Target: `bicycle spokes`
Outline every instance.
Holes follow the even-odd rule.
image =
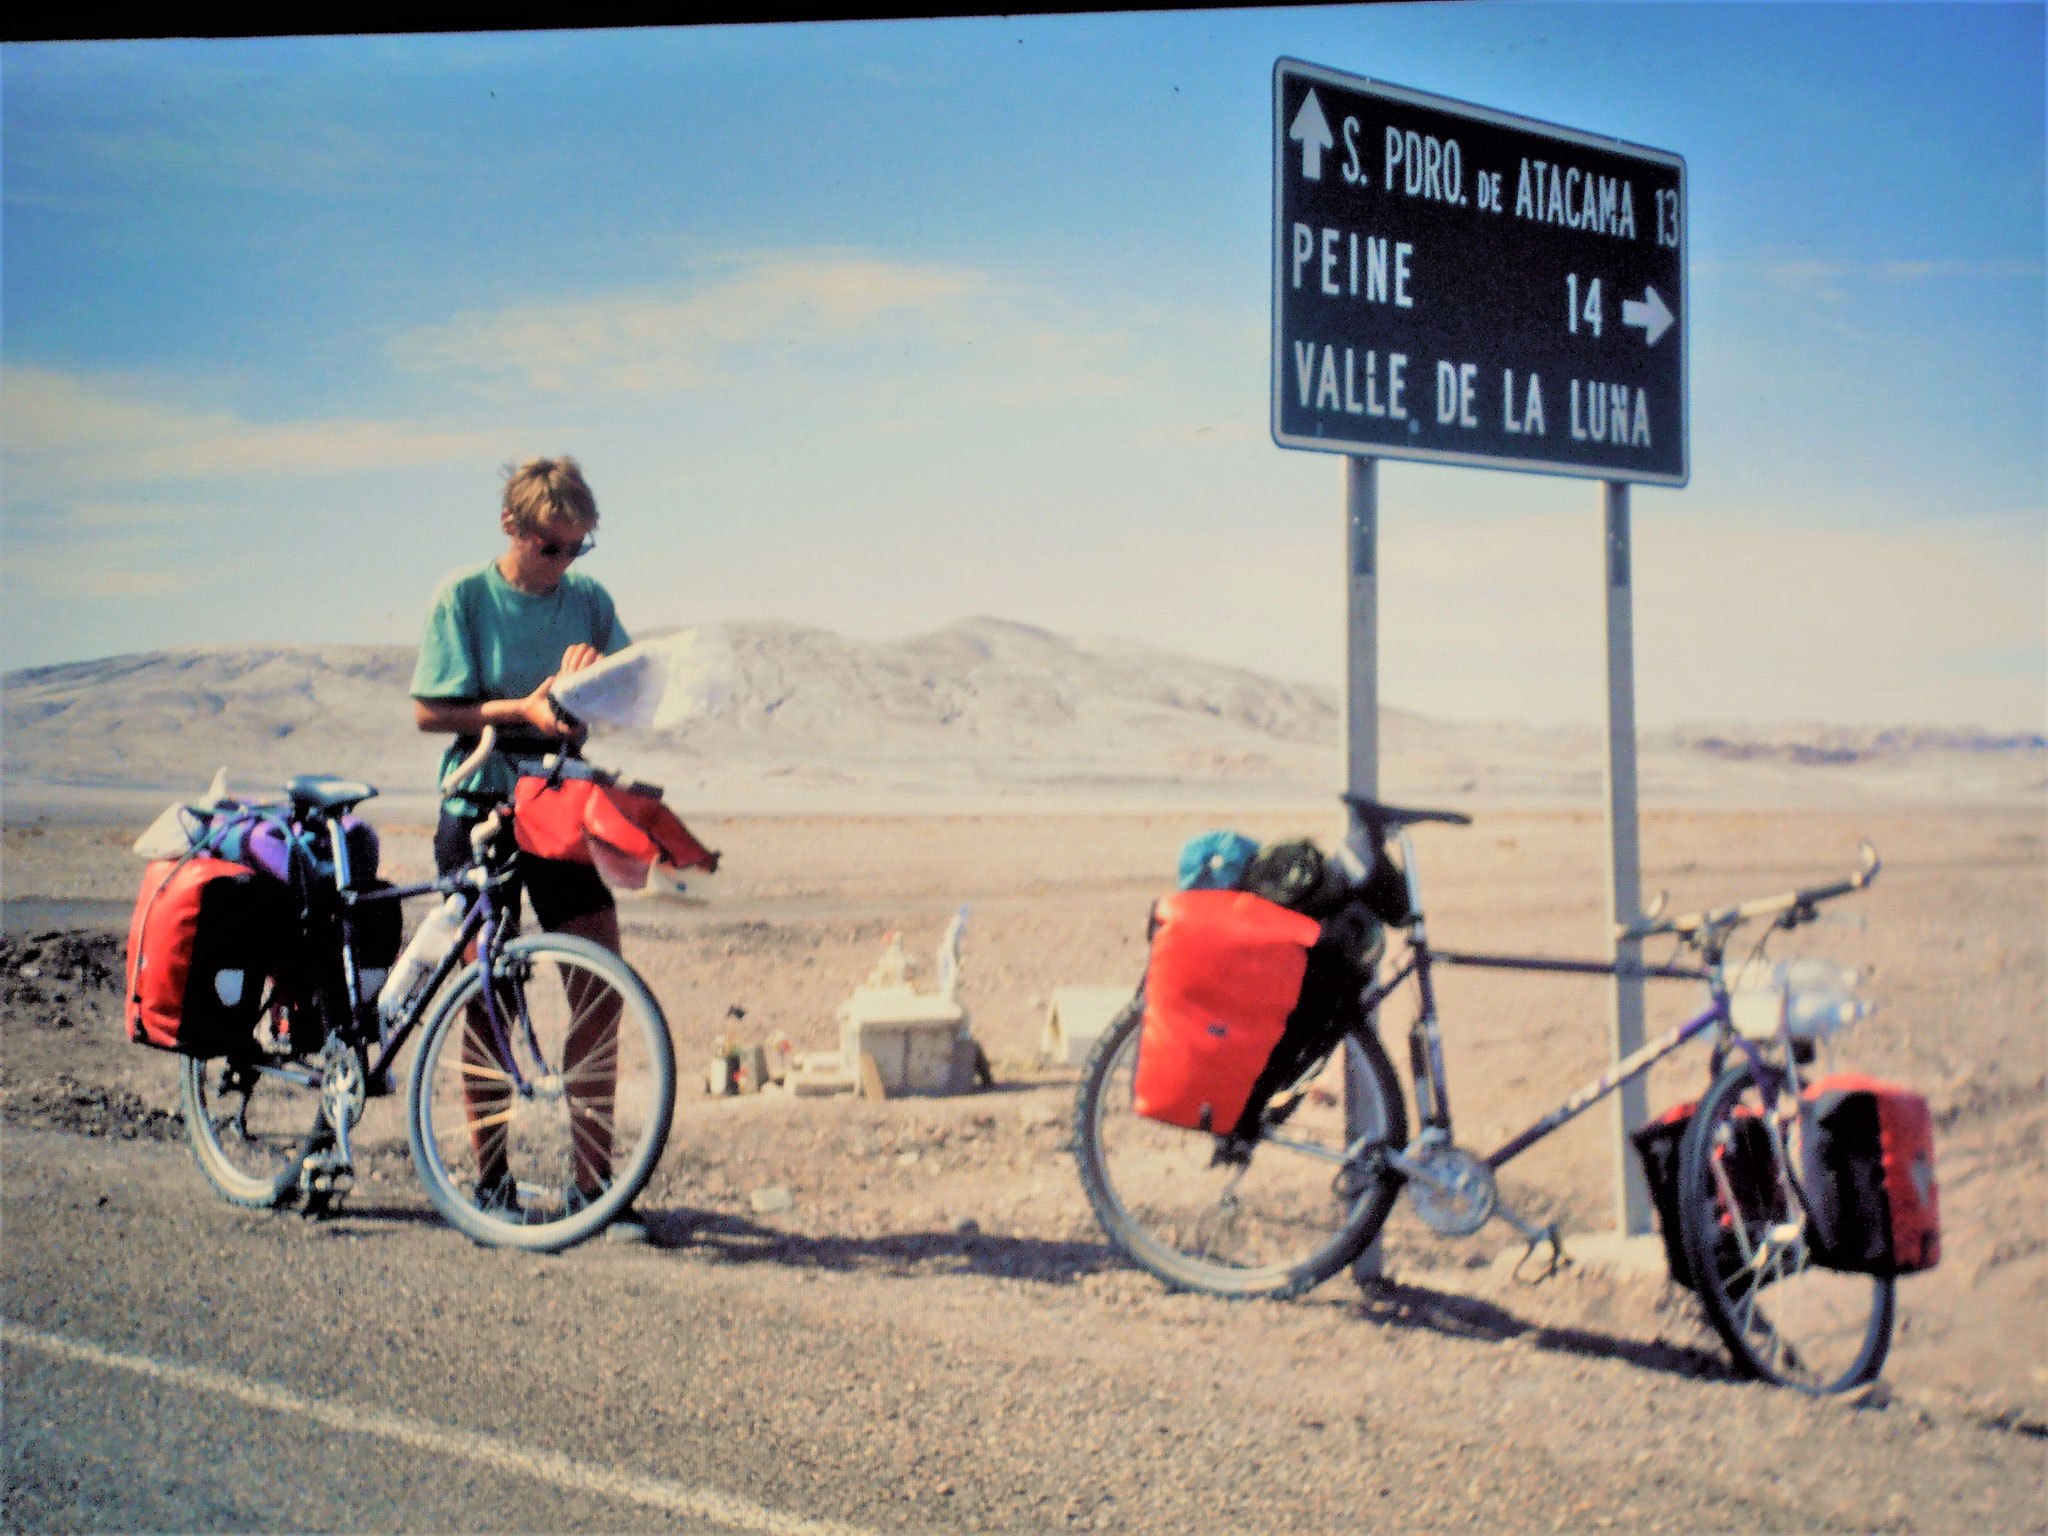
[[[493,970],[487,1007],[476,982],[431,1031],[416,1068],[415,1146],[433,1144],[421,1156],[444,1211],[480,1240],[548,1247],[547,1229],[565,1231],[571,1241],[593,1229],[585,1214],[613,1212],[638,1189],[659,1152],[673,1095],[673,1058],[659,1009],[617,957],[582,942],[541,938],[520,941]]]
[[[1894,1317],[1892,1282],[1817,1266],[1796,1174],[1796,1158],[1774,1082],[1758,1084],[1745,1063],[1725,1072],[1701,1103],[1681,1161],[1680,1187],[1687,1253],[1702,1306],[1741,1370],[1814,1393],[1840,1392],[1869,1379],[1882,1366]]]

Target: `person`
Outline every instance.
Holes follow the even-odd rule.
[[[454,735],[441,759],[440,780],[473,751],[485,726],[496,727],[499,753],[444,799],[433,843],[437,868],[443,875],[470,862],[470,834],[497,797],[509,798],[517,778],[509,757],[577,753],[582,733],[554,710],[548,692],[558,677],[581,670],[631,643],[606,590],[572,564],[594,547],[599,515],[594,496],[573,457],[535,457],[506,469],[499,521],[508,545],[496,559],[444,578],[432,600],[410,690],[420,731]],[[579,1021],[564,1045],[564,1074],[573,1080],[574,1178],[580,1198],[594,1196],[609,1179],[612,1082],[576,1068],[587,1057],[609,1061],[621,1002],[608,988],[593,998],[570,997],[571,1015]],[[510,895],[515,905],[522,887],[542,928],[581,936],[618,954],[621,935],[613,897],[593,866],[520,854]],[[477,1197],[488,1208],[517,1212],[519,1196],[508,1166],[505,1089],[491,1065],[482,1008],[472,1002],[463,1060],[484,1070],[465,1075],[465,1100],[478,1170]],[[613,1236],[645,1241],[645,1222],[630,1208],[612,1223]]]

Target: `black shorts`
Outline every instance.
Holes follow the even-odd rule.
[[[517,856],[515,876],[508,893],[515,902],[522,886],[544,931],[557,931],[570,921],[616,908],[612,893],[592,866],[560,860],[540,859],[521,851]],[[442,808],[433,841],[437,872],[444,875],[467,866],[472,858],[470,832],[482,818],[459,817]]]

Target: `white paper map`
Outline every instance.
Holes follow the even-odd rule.
[[[731,696],[735,658],[723,627],[705,626],[634,644],[557,683],[551,693],[559,705],[587,723],[634,729],[664,730],[712,715]]]

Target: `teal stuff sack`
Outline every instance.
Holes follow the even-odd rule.
[[[1188,840],[1182,850],[1179,863],[1178,882],[1181,889],[1236,889],[1260,847],[1255,841],[1235,831],[1219,829],[1200,834]]]

